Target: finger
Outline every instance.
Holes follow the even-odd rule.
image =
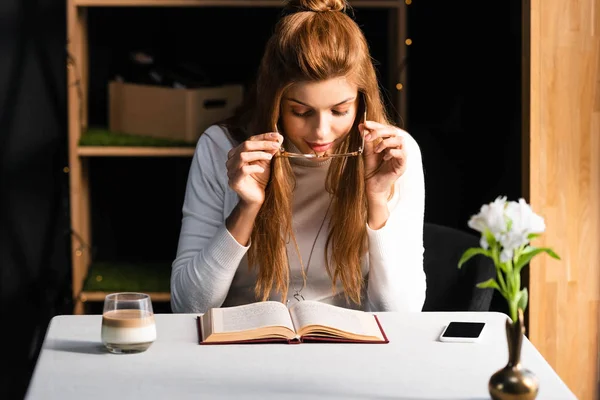
[[[283,136],[276,132],[269,132],[267,133],[252,136],[247,140],[252,141],[277,141],[282,142],[283,140]]]
[[[392,127],[387,126],[383,126],[376,128],[367,128],[365,124],[360,124],[359,128],[363,134],[366,142],[370,142],[378,138],[392,136],[396,130]]]
[[[365,135],[365,140],[372,140],[378,137],[401,136],[405,136],[407,132],[395,126],[391,125],[387,125],[379,123],[372,121],[366,121],[366,123],[359,124],[359,128]]]
[[[238,148],[239,147],[235,147],[231,149],[230,149],[227,154],[227,159],[229,163],[230,158],[231,160],[236,153]]]
[[[231,187],[235,186],[246,177],[252,174],[257,174],[266,172],[264,168],[257,164],[252,164],[250,165],[246,165],[242,167],[228,172],[229,183]]]
[[[395,126],[391,125],[384,124],[373,121],[367,120],[366,122],[362,124],[366,129],[371,130],[379,130],[390,129],[390,128],[401,133],[407,133],[407,132]]]
[[[376,138],[372,140],[370,135],[371,134],[367,133],[365,134],[364,149],[365,155],[369,156],[367,155],[375,154],[375,149],[382,139],[378,138]]]
[[[387,149],[384,154],[383,159],[387,161],[393,158],[401,164],[399,165],[404,165],[406,161],[406,153],[403,149],[399,149],[393,148],[391,149]]]
[[[404,142],[404,138],[400,136],[393,136],[382,140],[375,148],[374,151],[375,153],[379,153],[385,149],[388,148],[395,148],[402,149],[403,147]]]
[[[374,141],[378,139],[380,140],[384,138],[399,136],[399,132],[395,128],[391,127],[386,127],[377,129],[369,130],[365,130],[366,134],[365,137],[365,141],[370,142]]]
[[[261,166],[257,164],[251,164],[247,165],[244,165],[241,169],[240,167],[239,172],[240,176],[247,176],[256,173],[264,173],[265,169]]]
[[[266,133],[252,136],[243,142],[239,145],[229,150],[227,157],[232,158],[237,151],[241,148],[245,148],[250,150],[255,149],[262,149],[260,148],[256,148],[252,147],[252,142],[268,142],[270,143],[274,141],[279,143],[283,143],[283,137],[279,133],[275,132],[270,132]]]
[[[276,150],[280,149],[281,145],[278,141],[245,141],[240,147],[240,153],[245,152],[263,151],[272,152]]]
[[[269,161],[273,158],[273,154],[269,153],[270,152],[258,151],[253,151],[249,152],[241,152],[239,158],[242,163],[249,163],[247,164],[257,161]]]
[[[366,129],[371,130],[382,129],[389,128],[390,126],[385,124],[379,123],[375,121],[368,120],[362,123]]]
[[[269,152],[272,154],[279,150],[280,146],[279,142],[275,141],[255,141],[247,140],[238,146],[234,148],[229,151],[227,156],[229,161],[235,158],[237,154],[241,154],[245,152],[253,152],[260,151]]]
[[[395,132],[395,134],[399,134],[400,130],[397,127],[380,123],[373,121],[367,121],[359,124],[359,128],[367,134],[371,134],[375,132],[386,132],[390,133]]]
[[[233,157],[226,162],[226,166],[228,171],[235,171],[239,169],[245,165],[253,163],[259,161],[264,161],[268,162],[272,159],[274,155],[270,153],[266,152],[254,151],[256,152],[246,152],[240,153],[239,157]]]

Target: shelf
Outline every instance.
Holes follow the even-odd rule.
[[[91,265],[80,296],[81,301],[102,301],[107,293],[122,292],[141,292],[150,294],[159,301],[165,301],[170,299],[170,281],[171,267],[170,263],[126,263],[98,262]]]
[[[194,155],[194,148],[172,148],[150,147],[125,147],[93,146],[80,146],[77,151],[79,156],[86,157],[190,157]]]
[[[115,293],[112,291],[105,291],[107,292],[95,291],[96,292],[85,291],[80,294],[79,299],[83,302],[103,302],[107,294]],[[164,292],[143,292],[150,295],[152,302],[170,302],[170,293]]]
[[[123,134],[113,132],[100,128],[92,128],[83,134],[80,139],[77,151],[78,155],[82,157],[181,157],[189,157],[193,156],[196,144],[157,138]]]
[[[74,4],[81,7],[281,7],[285,3],[281,0],[73,0]],[[399,0],[356,0],[350,1],[350,5],[356,8],[360,7],[377,8],[399,8],[404,3]]]

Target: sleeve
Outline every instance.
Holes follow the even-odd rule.
[[[220,307],[224,302],[239,264],[248,249],[237,242],[225,227],[226,199],[228,187],[225,166],[227,152],[231,147],[222,129],[218,127],[208,129],[200,138],[189,170],[182,212],[182,221],[176,257],[172,264],[171,281],[171,307],[173,312],[186,313],[202,313],[213,307]]]
[[[367,308],[373,311],[406,311],[417,312],[421,311],[425,300],[426,286],[426,278],[423,265],[423,234],[425,195],[424,177],[421,153],[418,144],[409,134],[405,133],[405,142],[407,146],[407,167],[403,175],[396,181],[394,195],[388,203],[390,214],[387,222],[381,229],[373,230],[367,224],[369,265],[367,295],[368,299]]]

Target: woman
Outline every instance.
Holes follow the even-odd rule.
[[[270,300],[292,303],[306,299],[317,300],[340,306],[375,311],[395,310],[420,311],[424,302],[426,285],[423,264],[424,181],[420,149],[408,133],[392,125],[386,117],[366,39],[357,25],[345,12],[347,6],[343,0],[291,0],[266,47],[255,86],[237,114],[224,124],[212,126],[200,137],[188,177],[179,245],[171,276],[171,305],[174,312],[204,312],[210,308]]]

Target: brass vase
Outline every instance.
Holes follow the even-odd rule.
[[[522,309],[518,309],[518,319],[512,323],[508,318],[506,322],[506,330],[508,349],[508,362],[506,366],[493,374],[489,381],[488,388],[492,399],[497,400],[531,400],[536,398],[539,388],[539,381],[535,374],[528,370],[522,367],[520,360],[522,343],[525,332],[524,318]]]

